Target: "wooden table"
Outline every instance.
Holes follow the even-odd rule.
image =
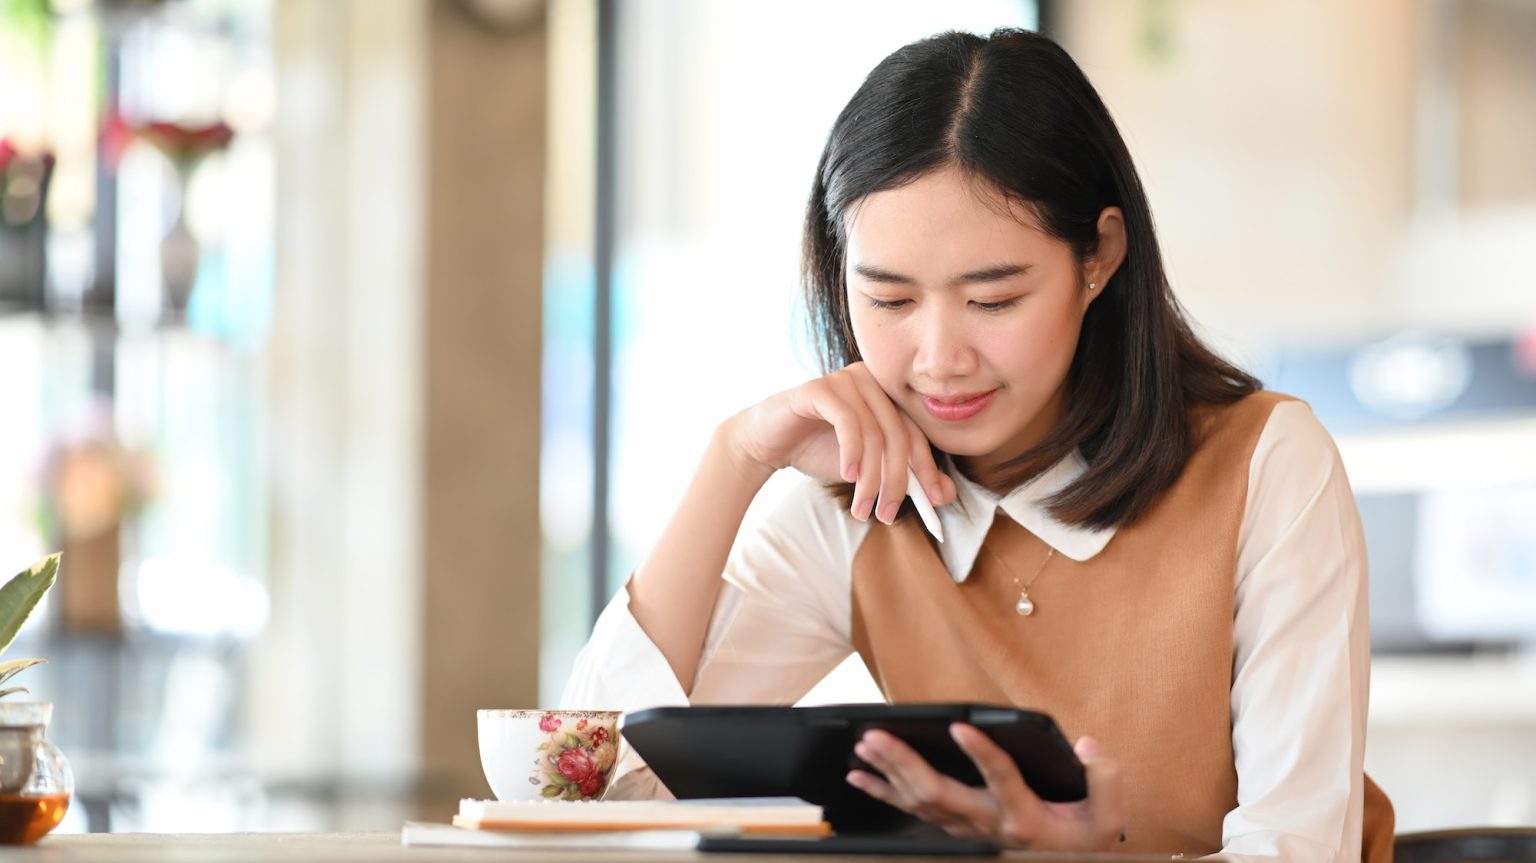
[[[681,860],[732,863],[847,861],[874,861],[874,857],[790,855],[703,855],[696,852],[667,853],[635,851],[535,851],[510,849],[402,847],[398,833],[246,834],[77,834],[45,837],[36,847],[4,851],[5,860],[68,863],[186,863],[193,861],[271,863],[351,863],[357,861],[432,863],[439,861],[472,861],[478,863],[593,860],[602,863],[676,863]],[[1006,855],[1008,860],[1041,863],[1165,863],[1169,858],[1122,855],[1073,855],[1015,852]],[[901,863],[956,863],[957,857],[928,858],[900,857]]]

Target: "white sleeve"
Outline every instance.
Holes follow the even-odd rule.
[[[1246,510],[1240,534],[1235,590],[1234,665],[1231,692],[1232,735],[1238,784],[1238,806],[1223,820],[1224,853],[1242,859],[1283,859],[1292,863],[1342,863],[1359,860],[1362,828],[1363,767],[1369,676],[1366,549],[1358,512],[1341,460],[1331,438],[1303,402],[1277,404],[1252,455]]]
[[[851,519],[818,483],[805,478],[790,489],[757,528],[743,531],[729,555],[689,700],[665,658],[631,615],[627,590],[622,588],[600,616],[590,639],[579,654],[560,702],[563,706],[631,712],[649,707],[694,704],[793,704],[851,652],[851,565],[854,552],[869,526]],[[609,796],[653,796],[658,790],[636,775]],[[622,775],[642,765],[631,751],[618,768]]]

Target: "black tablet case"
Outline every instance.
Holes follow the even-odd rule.
[[[933,767],[970,785],[984,784],[974,765],[952,740],[947,727],[954,722],[968,722],[983,731],[1012,756],[1033,791],[1049,802],[1080,800],[1087,794],[1083,768],[1053,720],[1044,713],[988,704],[860,704],[811,707],[745,706],[662,707],[625,715],[620,732],[677,798],[794,796],[821,805],[837,833],[926,832],[912,818],[848,785],[845,778],[850,769],[875,770],[853,755],[853,745],[867,729],[881,728],[910,743]]]

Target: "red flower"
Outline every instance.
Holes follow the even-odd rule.
[[[190,126],[167,122],[153,122],[135,129],[136,133],[147,139],[184,173],[203,156],[228,147],[233,137],[233,129],[224,123],[219,121],[208,125]]]
[[[587,750],[577,747],[573,747],[562,752],[558,758],[556,764],[558,771],[567,779],[583,787],[583,794],[585,785],[595,774],[600,780],[601,775],[596,769],[595,761]]]
[[[592,734],[591,738],[594,747],[602,744],[608,739],[609,733],[605,727],[598,727]]]
[[[99,130],[99,140],[105,162],[109,169],[115,171],[121,160],[122,156],[132,142],[135,134],[134,130],[117,110],[109,108]]]
[[[602,789],[604,777],[602,772],[598,771],[594,771],[587,779],[578,784],[579,790],[584,797],[593,797]]]
[[[553,732],[559,730],[562,723],[559,718],[552,716],[545,716],[540,719],[539,726],[540,730],[544,732]]]
[[[588,725],[588,720],[584,718],[579,720],[576,726],[576,730],[580,731],[585,729]]]
[[[9,139],[0,138],[0,192],[4,192],[5,174],[13,162],[19,162],[25,170],[30,162],[34,173],[40,173],[39,166],[43,172],[51,168],[56,162],[55,156],[51,152],[33,153],[25,153],[18,149]]]

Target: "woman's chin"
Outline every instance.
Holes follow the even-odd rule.
[[[962,458],[974,458],[989,455],[997,449],[999,442],[990,437],[975,433],[958,433],[952,430],[943,430],[938,433],[927,433],[928,440],[937,448],[953,457]]]

